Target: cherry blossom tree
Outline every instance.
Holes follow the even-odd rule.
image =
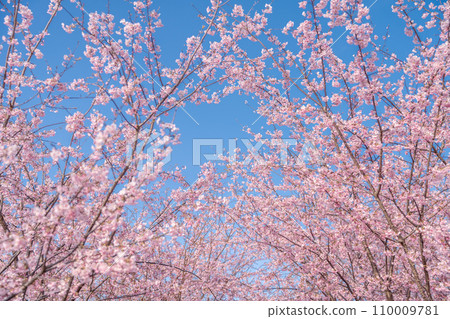
[[[1,2],[7,34],[3,35],[0,54],[6,62],[1,66],[0,111],[0,298],[6,300],[263,300],[443,300],[448,298],[449,248],[448,152],[450,99],[448,94],[450,5],[398,0],[392,7],[405,29],[406,54],[396,54],[397,48],[387,48],[382,37],[376,35],[369,14],[372,3],[359,1],[315,0],[299,2],[299,21],[285,21],[281,30],[271,27],[271,5],[249,7],[213,0],[200,16],[204,25],[197,35],[189,38],[174,67],[163,65],[157,39],[162,20],[150,0],[131,2],[128,19],[118,19],[111,13],[88,12],[79,1],[50,0],[46,13],[32,11],[22,0]],[[205,164],[198,180],[188,186],[180,169],[170,170],[162,165],[182,133],[165,116],[190,103],[216,103],[235,92],[246,94],[259,102],[258,112],[271,128],[264,132],[251,131],[256,146],[250,154],[239,150],[222,165]],[[54,28],[62,28],[70,36],[77,36],[80,43],[70,51],[61,53],[61,61],[45,60],[54,53],[49,45]],[[343,56],[334,51],[334,43],[341,39],[349,49]],[[34,25],[33,14],[46,14],[47,22],[41,26]],[[59,26],[55,23],[62,14],[71,18]],[[284,144],[286,138],[297,141],[295,148]],[[87,71],[81,78],[75,69],[80,68]]]
[[[226,71],[228,84],[222,95],[238,90],[259,101],[258,112],[270,127],[266,132],[254,133],[254,143],[266,146],[252,155],[243,152],[238,160],[228,160],[225,170],[216,174],[226,174],[230,181],[226,191],[230,202],[227,214],[236,224],[236,239],[249,241],[247,253],[261,256],[260,267],[255,277],[254,289],[264,294],[263,298],[294,300],[446,300],[449,295],[449,177],[448,154],[450,97],[449,92],[449,58],[450,6],[448,2],[398,1],[391,6],[405,33],[401,48],[388,48],[383,38],[376,35],[369,15],[371,3],[359,1],[312,1],[298,3],[303,19],[287,22],[281,32],[269,27],[272,8],[269,4],[261,11],[247,15],[239,4],[217,25],[222,37],[238,42],[233,49],[236,54]],[[342,37],[346,47],[346,54],[339,54],[333,45]],[[281,145],[284,137],[298,141],[296,148]],[[248,39],[260,50],[260,54],[249,55]],[[307,156],[301,154],[307,144]]]
[[[238,251],[243,249],[231,243],[229,227],[216,218],[220,213],[220,206],[204,216],[186,216],[179,210],[188,203],[176,203],[168,195],[168,182],[187,187],[179,169],[163,169],[163,160],[178,141],[177,129],[173,123],[164,121],[164,116],[188,103],[213,102],[217,99],[208,87],[223,79],[213,74],[232,44],[227,41],[207,43],[222,5],[214,1],[208,9],[204,25],[198,35],[187,39],[185,51],[180,53],[175,67],[166,67],[160,61],[160,49],[157,43],[157,29],[163,27],[159,13],[153,9],[151,1],[136,1],[130,4],[129,18],[118,21],[109,13],[88,12],[79,1],[50,0],[45,12],[33,12],[22,0],[1,2],[7,34],[3,36],[1,50],[6,62],[0,69],[1,78],[0,189],[0,298],[9,300],[202,299],[231,299],[250,273],[242,270],[248,265]],[[68,37],[76,33],[82,53],[61,50],[61,61],[46,61],[45,56],[55,49],[46,45],[51,39],[51,34],[62,27]],[[33,24],[33,14],[47,15],[47,22],[41,27]],[[63,14],[65,23],[56,26],[55,21]],[[82,68],[84,76],[77,77],[76,68]],[[152,155],[145,150],[153,147],[155,151]]]

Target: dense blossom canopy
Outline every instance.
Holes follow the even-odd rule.
[[[395,55],[397,48],[386,48],[383,35],[376,35],[370,15],[370,3],[359,0],[313,0],[299,2],[297,21],[283,21],[283,28],[271,28],[272,5],[245,6],[226,1],[214,0],[199,14],[204,27],[187,41],[174,66],[163,66],[156,32],[163,26],[160,14],[150,0],[129,2],[129,19],[118,19],[111,13],[87,12],[80,1],[49,0],[43,28],[34,26],[33,13],[22,0],[0,1],[6,31],[1,40],[0,97],[0,299],[9,300],[349,300],[446,300],[449,295],[449,131],[450,2],[397,0],[389,9],[396,13],[405,35],[405,58]],[[182,133],[162,116],[192,103],[217,103],[235,93],[246,94],[259,102],[257,111],[272,128],[264,132],[249,132],[261,148],[249,154],[239,150],[223,164],[205,164],[197,181],[187,186],[181,169],[169,170],[162,164]],[[59,50],[63,63],[45,60],[52,28],[80,36],[79,51]],[[334,44],[341,36],[347,52],[335,51]],[[82,77],[73,76],[72,70],[81,66],[89,71]],[[64,12],[69,19],[61,25],[55,25],[55,18]],[[300,142],[293,148],[282,147],[286,138]],[[158,151],[150,154],[143,148],[155,146]]]

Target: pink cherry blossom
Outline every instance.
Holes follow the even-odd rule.
[[[123,20],[108,12],[88,12],[80,1],[48,0],[38,24],[30,7],[10,1],[5,4],[4,19],[5,35],[1,38],[0,98],[0,300],[447,300],[449,296],[449,148],[449,36],[450,4],[414,3],[400,0],[383,8],[394,13],[395,24],[408,35],[399,43],[389,43],[371,22],[371,4],[360,1],[328,0],[299,2],[296,21],[274,21],[278,4],[237,4],[213,0],[208,8],[201,8],[201,28],[186,40],[173,63],[162,57],[157,29],[162,27],[164,16],[150,0],[129,2],[128,18]],[[205,162],[195,183],[188,183],[183,169],[164,164],[183,134],[171,120],[178,109],[190,104],[219,103],[236,92],[258,101],[256,112],[267,125],[265,129],[247,128],[246,151],[238,148],[220,163]],[[73,49],[65,49],[48,47],[56,28],[73,42]],[[71,72],[79,67],[83,74]]]

